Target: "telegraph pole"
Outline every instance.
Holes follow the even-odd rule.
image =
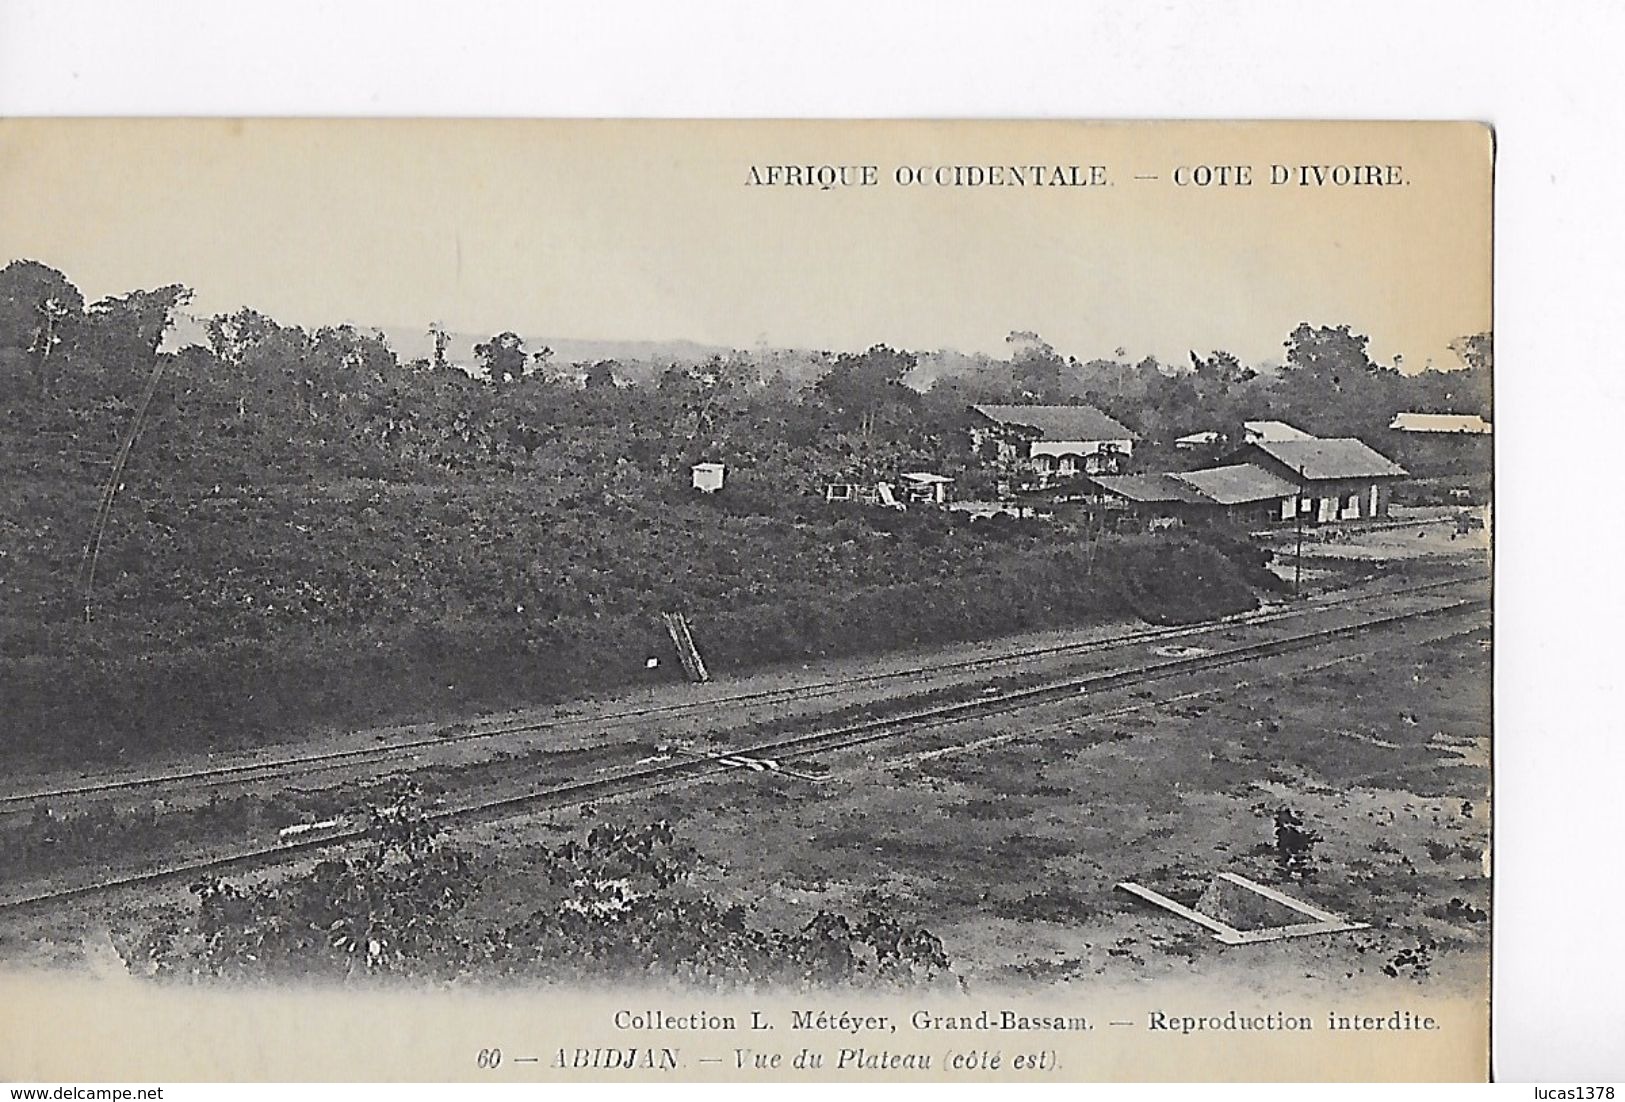
[[[131,452],[164,371],[165,361],[163,356],[155,352],[153,368],[134,414],[112,463],[107,482],[104,488],[91,535],[82,555],[81,568],[84,579],[84,615],[86,624],[91,624],[93,617],[92,596],[99,554],[114,499],[121,487],[125,468]]]
[[[1303,495],[1306,480],[1305,467],[1299,466],[1299,483],[1294,505],[1296,536],[1296,548],[1293,592],[1295,599],[1301,595],[1301,564],[1303,537]]]

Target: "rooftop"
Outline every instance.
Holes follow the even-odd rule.
[[[1236,464],[1216,468],[1186,472],[1174,476],[1212,502],[1222,505],[1241,504],[1293,496],[1297,489],[1296,485],[1254,464]]]
[[[1401,412],[1397,414],[1389,427],[1395,430],[1411,432],[1480,434],[1491,434],[1492,426],[1480,416],[1475,414]]]
[[[1167,502],[1194,504],[1213,504],[1200,491],[1183,481],[1180,476],[1168,473],[1146,473],[1127,475],[1093,475],[1091,481],[1112,494],[1132,501],[1148,503]]]
[[[1230,466],[1190,472],[1162,472],[1115,476],[1094,476],[1091,480],[1105,491],[1128,500],[1145,503],[1173,503],[1228,506],[1291,497],[1296,493],[1296,485],[1254,464],[1235,464]]]
[[[1314,480],[1403,476],[1408,472],[1355,438],[1311,438],[1306,440],[1254,441],[1248,445],[1297,472],[1305,479]]]
[[[1002,424],[1023,425],[1040,431],[1043,439],[1054,441],[1096,441],[1136,439],[1136,433],[1095,407],[1086,405],[1012,405],[988,404],[971,406],[977,413]]]
[[[1280,441],[1313,439],[1312,435],[1285,422],[1273,420],[1244,421],[1245,436],[1249,442],[1264,441]]]

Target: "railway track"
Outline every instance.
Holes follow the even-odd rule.
[[[611,731],[657,717],[696,713],[721,707],[766,705],[782,701],[808,701],[830,696],[861,686],[1016,664],[1033,660],[1090,653],[1133,644],[1200,637],[1238,628],[1281,622],[1356,605],[1369,600],[1411,596],[1469,584],[1473,580],[1455,578],[1373,593],[1339,594],[1330,598],[1315,598],[1290,607],[1260,610],[1199,625],[1144,629],[1091,640],[1028,649],[995,656],[954,660],[797,686],[740,693],[618,711],[588,718],[564,717],[445,735],[432,735],[399,742],[210,767],[106,780],[0,795],[0,814],[32,805],[111,794],[133,794],[172,786],[207,787],[236,782],[291,778],[336,769],[384,763],[422,751],[577,726]]]
[[[1106,672],[1076,676],[969,700],[919,708],[911,711],[640,766],[608,776],[590,778],[525,793],[436,810],[429,817],[449,825],[503,818],[522,812],[555,810],[737,772],[739,758],[790,760],[857,747],[921,729],[1012,712],[1089,693],[1161,681],[1174,676],[1208,672],[1341,641],[1400,624],[1487,608],[1488,598],[1469,598],[1349,624]],[[284,865],[304,857],[349,846],[367,836],[363,828],[350,829],[214,857],[202,857],[150,870],[0,901],[0,913],[52,905],[130,887],[153,886],[184,879]]]

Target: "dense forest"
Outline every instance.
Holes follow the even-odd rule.
[[[478,343],[472,364],[449,363],[438,335],[428,356],[403,362],[379,333],[343,326],[302,329],[245,309],[207,319],[205,343],[172,349],[165,337],[192,296],[179,284],[89,302],[63,273],[22,259],[0,271],[0,747],[50,755],[132,755],[169,745],[205,746],[291,736],[302,728],[517,705],[649,678],[645,657],[666,653],[658,611],[684,609],[714,669],[956,639],[1112,616],[1188,620],[1248,606],[1260,572],[1245,546],[1187,536],[1084,539],[1067,527],[1020,521],[970,525],[930,510],[900,514],[824,504],[822,485],[926,469],[958,477],[961,497],[988,491],[995,476],[970,449],[968,404],[986,401],[1090,402],[1145,436],[1144,463],[1156,463],[1176,435],[1215,429],[1234,439],[1243,418],[1278,417],[1320,434],[1358,435],[1380,447],[1394,412],[1425,409],[1490,414],[1488,334],[1463,336],[1458,370],[1408,373],[1370,359],[1367,338],[1345,326],[1303,324],[1285,336],[1282,366],[1255,369],[1223,351],[1192,352],[1187,363],[1067,358],[1034,333],[1011,333],[1009,360],[884,348],[796,357],[793,372],[776,353],[736,353],[695,363],[559,363],[511,331]],[[689,465],[704,458],[728,464],[725,492],[699,496],[689,486]]]

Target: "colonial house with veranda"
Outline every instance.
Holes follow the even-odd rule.
[[[971,429],[971,446],[981,454],[995,447],[999,463],[1025,465],[1042,485],[1084,474],[1113,473],[1122,470],[1131,456],[1137,434],[1099,409],[1089,405],[1020,405],[987,404],[970,407],[975,421]]]

